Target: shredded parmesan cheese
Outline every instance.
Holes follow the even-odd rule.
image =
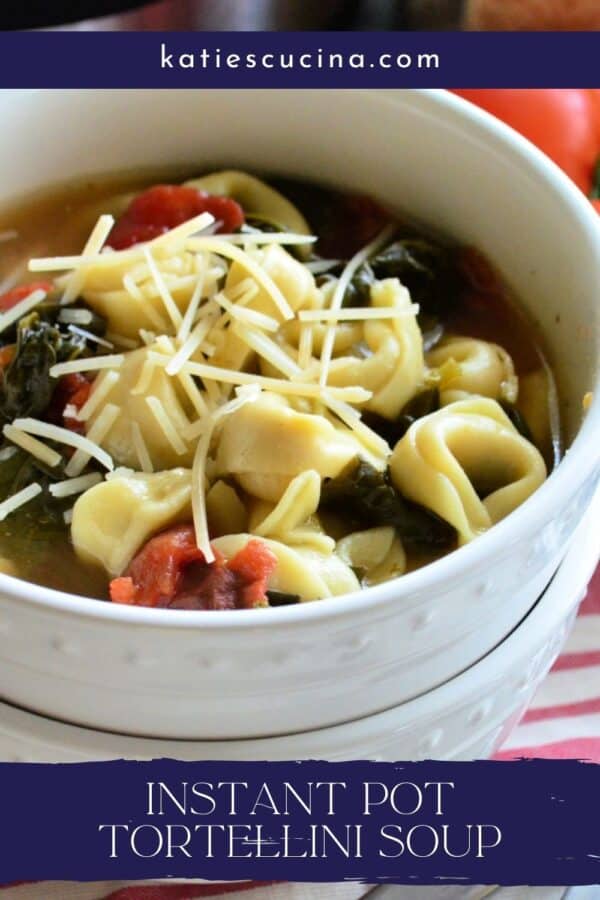
[[[419,314],[419,304],[411,304],[410,306],[400,309],[393,307],[357,307],[337,310],[330,308],[326,309],[304,310],[299,312],[298,317],[301,322],[333,321],[351,321],[387,319],[394,319]]]
[[[184,343],[170,361],[166,367],[166,371],[168,375],[175,375],[179,372],[181,368],[203,342],[208,333],[211,329],[217,314],[215,314],[211,317],[205,317],[200,320]]]
[[[207,266],[206,257],[199,257],[203,259],[204,267],[200,273],[192,296],[184,315],[177,334],[178,341],[185,342],[188,337],[202,298],[205,284],[205,275]]]
[[[72,308],[66,308],[60,310],[57,317],[58,321],[67,324],[73,324],[83,326],[90,324],[93,319],[93,315],[91,311],[86,309]]]
[[[233,327],[233,332],[260,356],[289,378],[291,379],[301,374],[302,370],[286,351],[265,334],[255,329],[237,324]]]
[[[59,426],[53,425],[31,417],[16,418],[12,424],[17,428],[32,434],[72,446],[95,458],[108,470],[112,470],[114,466],[111,458],[108,453],[94,443],[90,437],[84,436]],[[67,466],[67,474],[74,474],[69,472]],[[118,408],[114,408],[118,413]]]
[[[101,482],[103,478],[101,474],[97,472],[93,472],[88,474],[73,478],[63,480],[50,485],[49,490],[51,495],[57,498],[62,498],[84,492],[90,488]]]
[[[258,245],[263,244],[300,245],[315,243],[318,239],[316,236],[286,232],[264,232],[257,230],[228,234],[219,234],[218,239],[237,244],[254,244]],[[202,238],[192,238],[191,241],[198,242],[202,241]]]
[[[192,511],[197,545],[203,553],[207,563],[213,562],[215,558],[210,542],[207,521],[205,499],[206,463],[213,432],[220,419],[238,409],[246,403],[255,401],[260,393],[260,388],[252,386],[239,389],[236,398],[223,405],[211,418],[206,431],[200,438],[197,445],[192,466]]]
[[[140,426],[136,421],[131,421],[131,428],[133,445],[142,471],[146,473],[151,473],[154,471],[152,463]]]
[[[87,421],[104,401],[108,394],[118,381],[119,377],[118,373],[112,370],[109,370],[100,374],[95,381],[88,399],[77,413],[76,418],[80,421]]]
[[[218,238],[207,237],[200,239],[189,239],[188,246],[195,251],[206,250],[217,254],[240,264],[266,292],[285,320],[290,320],[294,318],[294,313],[281,291],[267,272],[247,253],[240,248]]]
[[[3,427],[3,433],[6,438],[32,455],[49,466],[54,467],[61,462],[62,456],[54,450],[24,431],[18,428],[13,424],[8,424]]]
[[[110,215],[101,215],[98,220],[84,248],[82,255],[96,257],[100,252],[114,225],[114,218]],[[86,266],[83,265],[76,268],[70,275],[61,300],[61,305],[66,305],[74,301],[81,291],[84,285],[86,276]]]
[[[330,396],[328,392],[324,397],[324,401],[327,407],[345,424],[359,437],[366,446],[378,455],[387,458],[391,453],[391,449],[386,441],[380,437],[377,433],[368,427],[361,419],[359,412],[352,407],[345,403],[341,402]]]
[[[388,226],[372,241],[364,247],[351,258],[342,272],[333,292],[330,308],[333,312],[341,309],[345,293],[356,271],[382,246],[391,238],[397,229],[397,225],[393,224]],[[321,355],[321,366],[320,383],[324,387],[327,383],[328,372],[333,350],[335,335],[335,318],[325,333]]]
[[[107,355],[82,358],[54,365],[50,370],[51,377],[59,377],[66,374],[103,369],[120,367],[124,361],[124,354],[109,354]]]
[[[176,330],[182,325],[182,316],[159,270],[148,246],[144,246],[144,254],[159,294],[162,300],[173,325]]]
[[[264,330],[274,332],[278,331],[280,324],[276,319],[259,311],[247,308],[242,304],[242,300],[249,302],[253,295],[248,296],[244,294],[237,304],[232,303],[223,293],[219,293],[214,296],[214,300],[233,318],[243,323],[254,325]]]
[[[0,314],[0,333],[17,321],[23,316],[44,300],[48,293],[41,289],[37,289],[6,311]]]
[[[163,432],[165,437],[174,450],[179,456],[186,452],[187,448],[177,432],[173,423],[166,411],[163,404],[157,397],[149,396],[145,401]]]
[[[99,446],[110,430],[120,412],[119,407],[113,404],[106,404],[100,412],[97,418],[93,423],[87,434],[86,440],[93,446],[99,449]],[[89,447],[78,447],[65,469],[66,474],[70,476],[75,476],[81,473],[89,461],[90,457],[95,455],[99,458],[97,453],[92,453]],[[113,468],[111,459],[111,466],[108,468]]]
[[[321,398],[327,394],[337,399],[352,403],[359,403],[366,402],[372,396],[371,392],[359,386],[337,387],[329,387],[325,390],[319,384],[279,379],[243,372],[239,372],[206,364],[188,361],[183,367],[183,371],[207,380],[207,391],[209,382],[223,382],[228,384],[247,385],[257,385],[264,389],[280,393],[300,396]],[[158,365],[166,366],[166,356],[157,353],[152,355]]]
[[[109,341],[75,325],[68,325],[68,330],[72,333],[81,335],[88,340],[96,343],[109,349],[114,349],[114,345]]]
[[[34,482],[5,500],[0,505],[0,521],[2,521],[11,513],[34,498],[42,492],[42,488],[39,483]]]

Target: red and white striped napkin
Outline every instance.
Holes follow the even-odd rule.
[[[529,709],[496,758],[507,759],[516,757],[581,758],[600,763],[600,566],[591,583],[572,632],[563,653],[538,691]],[[371,887],[355,884],[324,885],[251,883],[232,885],[171,884],[167,885],[145,884],[130,885],[112,882],[81,884],[69,882],[17,884],[0,890],[1,900],[197,900],[201,898],[226,897],[230,900],[343,900],[358,900],[368,895]]]

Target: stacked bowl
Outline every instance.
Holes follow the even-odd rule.
[[[311,179],[369,194],[464,243],[478,246],[501,272],[540,329],[560,388],[567,454],[545,484],[517,510],[481,537],[433,564],[357,594],[286,608],[234,611],[222,614],[123,607],[53,591],[0,574],[0,694],[5,701],[2,719],[6,759],[26,744],[43,758],[168,755],[217,758],[348,757],[464,757],[489,754],[518,715],[558,651],[597,556],[597,513],[564,557],[592,499],[600,471],[600,397],[592,400],[584,416],[582,399],[597,383],[600,335],[600,227],[588,203],[553,164],[511,130],[447,92],[202,92],[198,91],[46,92],[8,92],[0,101],[9,140],[0,151],[4,176],[0,199],[3,203],[69,177],[170,166],[188,170],[226,164]],[[50,140],[39,158],[37,134],[56,133],[56,121],[75,140]]]

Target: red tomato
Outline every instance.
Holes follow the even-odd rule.
[[[115,602],[124,604],[185,609],[229,609],[253,607],[263,602],[267,580],[277,563],[276,556],[259,540],[250,540],[246,546],[228,562],[217,552],[215,562],[207,564],[201,550],[197,547],[194,529],[189,524],[174,527],[152,538],[140,551],[131,563],[124,576],[112,580],[109,587],[111,599]]]
[[[36,290],[40,289],[49,292],[54,288],[52,282],[46,281],[33,282],[13,288],[0,296],[0,311],[5,311],[11,308],[27,297]]]
[[[455,90],[459,95],[488,111],[511,126],[535,144],[560,166],[586,195],[590,194],[593,171],[600,157],[600,99],[597,91],[574,89],[520,89],[472,90]]]
[[[88,399],[92,384],[82,373],[72,373],[62,376],[59,380],[55,389],[50,406],[47,413],[47,419],[51,422],[63,425],[67,428],[78,433],[84,433],[84,424],[71,416],[64,416],[65,410],[68,406],[74,406],[78,411]]]
[[[240,205],[231,198],[209,194],[191,187],[168,185],[156,185],[136,196],[114,226],[107,241],[108,245],[117,250],[126,248],[138,243],[148,241],[194,217],[204,212],[210,212],[219,223],[217,233],[232,233],[244,223],[244,214]]]

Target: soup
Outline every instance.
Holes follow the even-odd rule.
[[[396,577],[477,538],[531,496],[558,460],[559,436],[554,384],[533,328],[484,257],[397,216],[370,199],[304,183],[225,170],[178,184],[162,184],[162,177],[113,179],[64,187],[4,213],[0,219],[1,405],[4,441],[0,451],[0,549],[3,571],[47,586],[118,603],[190,609],[227,609],[285,605],[343,594]]]

